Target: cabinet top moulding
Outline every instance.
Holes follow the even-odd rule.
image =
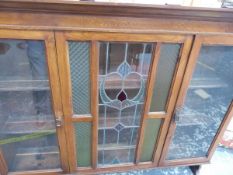
[[[88,15],[111,16],[131,17],[154,18],[162,18],[195,20],[208,21],[233,22],[233,9],[222,9],[204,8],[190,7],[169,5],[159,6],[160,5],[133,4],[113,3],[91,2],[81,2],[77,0],[1,0],[0,6],[0,10],[14,11],[35,12],[63,13],[74,14]]]

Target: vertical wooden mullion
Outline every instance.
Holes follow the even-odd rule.
[[[184,78],[183,78],[181,87],[179,93],[178,98],[176,102],[175,108],[180,107],[183,105],[185,98],[192,76],[193,70],[194,72],[195,67],[198,57],[202,42],[202,41],[201,37],[196,37],[194,41],[194,43],[192,49],[185,72]],[[170,120],[170,126],[168,130],[165,142],[163,148],[161,156],[159,161],[159,165],[161,166],[165,165],[166,158],[168,151],[169,146],[172,139],[172,137],[175,131],[176,126],[175,122]]]
[[[155,165],[158,165],[159,161],[159,159],[162,153],[163,145],[167,133],[169,128],[169,124],[171,120],[173,112],[178,95],[179,89],[180,89],[185,70],[187,63],[188,58],[192,46],[193,38],[192,36],[187,36],[187,37],[182,45],[181,49],[180,50],[179,58],[177,62],[176,69],[174,73],[172,83],[170,87],[169,94],[167,101],[166,107],[167,111],[163,122],[161,125],[161,128],[158,137],[158,141],[156,145],[154,150],[153,161]]]
[[[98,42],[96,41],[91,41],[91,45],[90,56],[91,54],[90,61],[90,66],[91,92],[91,113],[93,118],[92,123],[92,165],[93,169],[96,169],[97,167],[97,159],[98,151],[97,153],[98,139],[98,77],[99,63],[98,59],[99,51]]]
[[[3,175],[7,175],[8,173],[8,169],[7,164],[5,160],[1,149],[0,150],[0,174]]]
[[[56,51],[55,44],[54,34],[52,32],[50,33],[49,33],[45,41],[48,68],[49,80],[51,89],[53,109],[55,116],[55,118],[59,120],[63,120],[63,112],[61,99],[60,82],[58,74],[58,68]],[[60,152],[60,158],[62,170],[67,173],[69,170],[68,160],[66,144],[66,139],[64,127],[64,122],[63,122],[61,127],[57,127],[56,130]]]
[[[77,162],[75,136],[74,128],[72,120],[72,94],[70,69],[68,49],[67,42],[67,40],[64,33],[62,32],[55,32],[56,45],[57,51],[58,64],[60,81],[61,85],[61,92],[62,104],[64,115],[64,127],[66,135],[67,151],[68,155],[69,169],[70,172],[75,172],[77,169]]]
[[[156,43],[153,50],[152,65],[149,72],[150,72],[150,75],[147,81],[148,81],[147,84],[145,101],[143,113],[141,121],[141,125],[139,135],[138,143],[136,149],[136,154],[135,163],[137,164],[139,163],[141,154],[144,137],[146,124],[146,120],[149,110],[152,97],[153,93],[153,88],[155,80],[157,69],[157,67],[159,60],[160,57],[161,43]]]

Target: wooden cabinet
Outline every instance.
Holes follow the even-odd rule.
[[[0,92],[0,174],[63,174],[68,173],[93,174],[98,173],[124,171],[136,168],[148,168],[164,166],[187,165],[201,164],[209,161],[223,133],[233,114],[232,103],[233,55],[233,27],[232,22],[233,12],[226,10],[210,10],[153,6],[97,4],[66,1],[47,1],[37,2],[13,0],[0,2]]]

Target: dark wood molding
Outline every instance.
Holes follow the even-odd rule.
[[[209,159],[206,157],[198,157],[196,158],[191,158],[183,159],[171,160],[167,160],[159,165],[159,167],[177,166],[184,166],[182,165],[188,166],[197,165],[209,163]]]
[[[79,14],[84,15],[107,16],[119,16],[128,17],[151,18],[176,19],[182,19],[208,21],[233,22],[233,11],[230,9],[225,9],[221,8],[217,9],[209,8],[200,8],[194,7],[174,6],[168,5],[160,6],[156,5],[134,4],[112,3],[88,2],[83,2],[71,0],[1,0],[0,6],[0,10],[13,11],[26,11],[53,13],[60,13]]]
[[[116,173],[130,171],[134,171],[146,169],[152,169],[150,168],[156,169],[166,167],[179,166],[183,166],[183,159],[182,161],[176,160],[173,161],[168,161],[166,164],[155,167],[155,164],[152,162],[145,162],[137,164],[126,163],[124,164],[115,165],[104,167],[99,167],[95,169],[94,169],[87,167],[83,168],[78,168],[77,170],[77,174],[81,174],[90,175],[108,173],[113,173],[118,172]],[[193,158],[186,160],[185,159],[186,166],[197,165],[207,163],[209,163],[207,158],[203,157],[199,157],[201,158]]]
[[[98,89],[98,80],[99,62],[99,45],[97,41],[93,41],[91,42],[90,61],[90,67],[91,75],[90,73],[91,87],[91,113],[93,118],[92,123],[92,164],[92,168],[95,169],[97,168],[98,160],[98,133],[99,111],[98,107],[99,103],[98,100],[99,94]]]
[[[0,28],[9,30],[10,29],[15,29],[24,31],[27,30],[35,30],[76,31],[103,32],[109,32],[109,34],[114,33],[154,34],[180,34],[184,35],[193,34],[206,34],[210,35],[223,34],[233,34],[233,22],[224,22],[202,21],[189,20],[167,19],[165,20],[161,18],[148,18],[126,17],[99,16],[83,15],[64,14],[52,13],[44,13],[22,12],[11,12],[3,11],[2,12],[0,8]]]
[[[6,175],[61,175],[65,173],[60,169],[48,169],[46,170],[40,170],[24,171],[14,172],[10,172]]]
[[[6,162],[3,155],[1,148],[0,149],[0,175],[7,175],[8,171],[7,163]]]

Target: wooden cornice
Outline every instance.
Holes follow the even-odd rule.
[[[82,2],[75,0],[1,0],[0,5],[0,11],[21,11],[26,12],[30,11],[35,12],[58,13],[78,14],[83,15],[88,15],[111,16],[115,16],[145,18],[167,18],[172,19],[193,20],[210,21],[229,22],[233,22],[233,9],[225,9],[221,8],[217,9],[205,8],[200,8],[177,6],[171,6],[167,5],[161,6],[152,5],[132,4],[111,3],[87,2]]]

